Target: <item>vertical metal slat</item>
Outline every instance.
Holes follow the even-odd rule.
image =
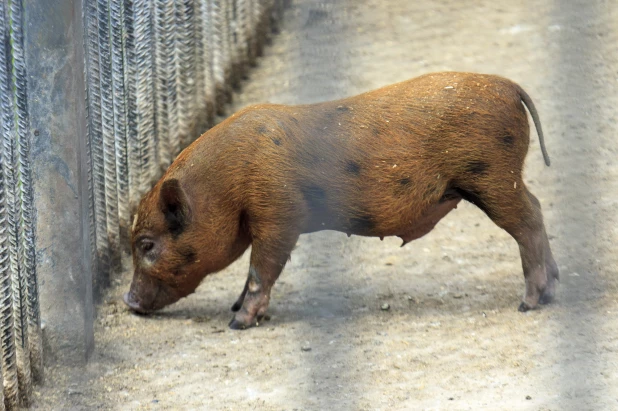
[[[123,0],[123,6],[124,43],[123,52],[124,80],[126,92],[126,129],[127,151],[128,199],[129,213],[135,212],[137,207],[140,195],[139,189],[140,185],[140,173],[138,135],[137,90],[137,63],[135,45],[135,5],[133,0]]]
[[[136,137],[135,151],[131,152],[132,163],[137,168],[136,172],[137,178],[134,184],[138,187],[137,192],[139,196],[148,191],[158,174],[160,162],[158,158],[155,129],[155,103],[156,99],[155,86],[157,79],[155,75],[154,43],[155,39],[154,18],[154,10],[151,0],[135,0],[133,5],[134,9],[134,26],[135,61],[130,58],[134,56],[129,52],[129,67],[136,67],[135,85],[136,91]],[[133,50],[128,46],[129,51]]]
[[[213,74],[215,86],[216,113],[223,116],[225,104],[228,102],[228,85],[226,84],[227,78],[228,48],[227,47],[228,43],[225,39],[226,34],[224,26],[224,13],[222,5],[223,0],[211,0],[210,5],[212,29],[211,32],[211,39],[213,62]]]
[[[119,268],[120,258],[119,239],[120,241],[118,203],[118,181],[116,167],[116,142],[114,136],[115,129],[114,120],[114,104],[112,70],[110,45],[109,4],[107,0],[98,0],[98,31],[100,90],[101,102],[101,122],[102,126],[105,192],[105,202],[107,218],[107,230],[110,248],[110,262],[114,271]]]
[[[111,62],[113,86],[113,104],[115,149],[117,184],[118,208],[120,233],[126,243],[124,236],[128,233],[129,225],[129,180],[127,150],[127,133],[126,96],[124,54],[124,36],[125,32],[124,15],[124,0],[112,0],[109,4],[109,18],[111,30],[110,42],[111,46]]]
[[[98,26],[98,9],[96,0],[88,0],[84,10],[85,14],[86,45],[87,111],[88,119],[87,126],[92,172],[92,184],[93,206],[95,225],[94,229],[96,252],[97,273],[94,277],[94,282],[105,284],[109,280],[110,263],[110,241],[107,231],[107,212],[105,192],[105,180],[102,125],[99,57]],[[93,286],[94,289],[100,289],[104,287]]]
[[[195,126],[195,114],[196,102],[194,97],[196,88],[196,61],[195,57],[196,39],[194,28],[195,20],[195,0],[176,0],[177,14],[177,46],[175,51],[177,63],[178,122],[178,132],[177,137],[179,145],[183,148],[189,144],[193,137],[193,129]]]
[[[8,242],[8,218],[7,214],[5,193],[6,189],[4,182],[4,163],[0,160],[0,342],[4,353],[5,347],[14,354],[13,316],[11,288],[11,277]],[[9,370],[15,367],[15,362],[10,360],[15,357],[3,354],[0,369],[0,380],[4,382],[4,375],[7,371],[1,371],[4,369]],[[0,390],[0,410],[5,410],[5,395],[4,390]],[[13,398],[7,398],[7,403],[15,408],[17,405],[17,395],[16,392]],[[0,159],[3,159],[3,145],[0,143]],[[0,64],[4,63],[0,56]]]
[[[175,131],[177,127],[176,61],[174,23],[175,15],[175,1],[155,0],[155,13],[154,17],[155,43],[156,91],[155,107],[156,111],[156,131],[160,166],[163,173],[171,163],[172,158],[176,151]]]
[[[17,223],[18,236],[17,243],[19,258],[18,270],[13,273],[13,293],[17,367],[20,398],[23,404],[27,406],[31,391],[31,369],[28,325],[30,316],[38,315],[38,302],[36,294],[28,298],[29,291],[37,292],[34,255],[34,233],[32,213],[33,200],[32,191],[31,173],[29,159],[29,148],[27,100],[25,61],[23,46],[23,26],[21,1],[12,0],[10,4],[11,44],[13,53],[12,62],[13,93],[15,116],[15,145],[14,156],[16,171],[15,179],[16,185],[16,211],[19,215]],[[35,276],[29,282],[30,276]],[[33,308],[36,312],[30,312]]]
[[[196,109],[195,130],[199,134],[204,132],[211,122],[212,118],[208,111],[209,105],[207,88],[206,87],[206,67],[210,64],[209,57],[207,54],[209,50],[206,46],[208,41],[204,31],[205,22],[204,17],[207,12],[207,5],[205,0],[195,0],[193,34],[195,38],[194,58],[195,62],[195,88],[193,96],[195,111]]]
[[[0,261],[0,296],[2,304],[0,308],[0,339],[2,351],[3,389],[4,402],[11,408],[17,408],[19,401],[19,390],[17,372],[12,294],[12,278],[18,267],[15,225],[15,206],[13,162],[13,152],[14,127],[11,70],[11,53],[9,37],[8,12],[5,1],[0,1],[0,8],[0,73],[0,90],[1,136],[0,161],[3,180],[0,219]]]

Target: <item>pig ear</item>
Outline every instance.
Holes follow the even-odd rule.
[[[183,232],[188,224],[190,215],[189,206],[186,195],[177,179],[169,179],[163,182],[160,191],[160,208],[163,213],[169,229],[172,235],[177,236]]]

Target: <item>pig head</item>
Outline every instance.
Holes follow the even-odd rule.
[[[134,269],[134,275],[129,292],[124,295],[124,301],[133,311],[145,314],[165,307],[194,292],[198,285],[207,274],[221,270],[240,256],[248,246],[248,242],[240,226],[240,220],[234,221],[224,217],[224,213],[204,196],[192,201],[178,179],[171,177],[161,180],[141,201],[132,228],[132,250]],[[196,213],[203,215],[210,215],[211,218],[195,218]]]

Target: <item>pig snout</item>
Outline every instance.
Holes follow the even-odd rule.
[[[143,275],[133,279],[129,292],[124,294],[123,299],[124,303],[133,311],[142,314],[147,314],[165,307],[181,299],[171,288],[159,280]]]
[[[130,292],[125,293],[123,297],[123,300],[126,305],[133,311],[142,314],[146,314],[150,312],[150,310],[144,309],[140,304],[133,293],[134,292],[128,291]]]

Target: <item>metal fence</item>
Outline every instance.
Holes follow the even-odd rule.
[[[140,199],[184,147],[213,124],[216,114],[221,115],[245,72],[254,62],[285,5],[283,0],[56,0],[29,3],[22,0],[0,0],[0,337],[2,352],[1,368],[4,390],[0,390],[0,408],[14,409],[20,405],[28,405],[33,382],[41,381],[43,376],[43,344],[38,285],[43,293],[55,293],[59,288],[53,284],[79,285],[77,293],[100,293],[121,268],[121,255],[127,245],[130,215]],[[72,71],[77,84],[85,86],[85,110],[76,109],[73,120],[86,122],[85,134],[76,133],[77,148],[56,135],[65,125],[46,125],[56,109],[45,95],[47,91],[79,106],[67,96],[77,96],[69,76],[60,92],[46,89],[57,86],[57,75],[65,70],[47,56],[78,56],[76,65],[84,75]],[[69,239],[51,235],[74,217],[82,222],[83,250],[67,250],[76,254],[87,253],[86,264],[63,273],[55,262],[65,255],[55,250],[73,246]],[[50,162],[68,183],[75,197],[70,214],[57,213],[63,207],[52,187],[46,191],[43,163]],[[71,37],[70,30],[48,40],[40,35],[65,30],[52,21],[55,17],[45,12],[55,7],[58,15],[64,10],[76,14],[65,20],[83,30],[82,35]],[[70,153],[60,159],[42,154],[46,149]],[[61,300],[55,312],[42,310],[43,317],[56,315],[64,310]],[[56,113],[58,118],[70,121],[65,114],[73,107],[62,107]],[[90,271],[85,284],[72,277]],[[91,305],[92,299],[82,299],[80,304]],[[92,324],[85,324],[86,334],[91,333]],[[49,299],[63,299],[62,291]],[[92,312],[92,307],[81,307],[81,312]],[[75,47],[67,51],[61,47],[68,44]],[[79,322],[73,317],[64,322]]]
[[[0,147],[0,259],[0,321],[2,352],[2,374],[4,383],[3,402],[10,407],[16,407],[21,400],[26,403],[30,393],[32,377],[39,379],[42,375],[42,347],[35,258],[33,193],[32,176],[29,160],[29,120],[26,93],[26,70],[24,54],[24,19],[20,2],[3,0],[0,4],[0,101],[2,143]]]

